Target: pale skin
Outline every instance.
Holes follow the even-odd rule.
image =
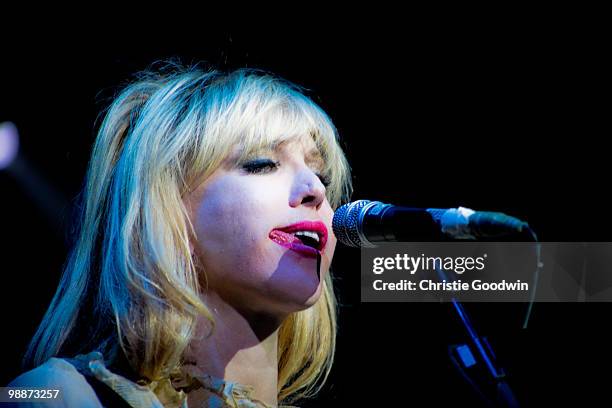
[[[325,196],[325,187],[317,174],[321,171],[321,159],[316,153],[316,147],[311,137],[303,137],[280,144],[274,151],[263,152],[240,163],[236,162],[238,147],[211,176],[186,197],[185,202],[196,234],[191,243],[192,252],[201,264],[202,274],[202,298],[209,308],[215,321],[215,329],[209,338],[210,323],[203,317],[199,320],[198,336],[193,340],[185,354],[186,367],[195,373],[203,373],[254,387],[253,397],[271,405],[277,405],[277,351],[278,329],[288,314],[311,307],[320,297],[323,280],[330,266],[336,243],[331,227],[333,211]],[[327,245],[321,253],[320,278],[317,272],[317,261],[280,246],[269,238],[270,230],[306,220],[323,222],[329,231]],[[203,392],[195,390],[188,395],[189,406],[199,406],[202,402]]]

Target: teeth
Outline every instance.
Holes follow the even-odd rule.
[[[298,231],[294,233],[294,235],[299,236],[305,236],[313,239],[319,242],[319,237],[317,233],[310,231]]]

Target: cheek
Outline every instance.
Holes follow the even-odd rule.
[[[238,302],[247,299],[254,304],[294,305],[292,309],[298,310],[315,301],[321,285],[318,275],[315,261],[298,257],[268,238],[269,230],[296,216],[288,206],[288,195],[286,190],[270,183],[264,185],[253,178],[244,181],[230,177],[221,177],[216,180],[210,180],[202,189],[194,211],[194,225],[197,239],[194,245],[195,252],[204,270],[208,288],[217,291]],[[327,202],[318,214],[328,229],[328,241],[321,260],[321,281],[328,272],[336,245],[336,239],[331,229],[333,211]]]
[[[224,278],[232,280],[243,280],[254,279],[270,268],[265,263],[270,261],[270,257],[266,250],[268,225],[273,222],[274,214],[280,214],[274,203],[282,202],[273,191],[261,194],[262,189],[230,182],[211,182],[203,192],[203,197],[197,209],[196,229],[198,250],[202,262],[209,277],[214,279],[215,275],[223,274]]]
[[[248,239],[249,230],[247,225],[248,218],[248,214],[252,214],[255,207],[250,205],[252,201],[246,200],[239,191],[230,191],[227,193],[219,192],[220,187],[213,185],[210,189],[205,191],[205,196],[200,205],[197,212],[197,231],[200,244],[206,248],[213,249],[217,246],[234,242],[237,238]]]

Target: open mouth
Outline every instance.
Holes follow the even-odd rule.
[[[327,239],[327,229],[322,222],[303,221],[292,225],[280,228],[274,229],[270,232],[269,237],[278,244],[306,255],[318,255],[325,247]]]

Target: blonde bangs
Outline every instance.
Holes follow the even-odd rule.
[[[241,147],[239,160],[243,160],[259,151],[271,149],[280,144],[305,136],[311,136],[325,163],[324,174],[330,181],[327,191],[327,198],[334,209],[348,200],[352,192],[349,167],[338,141],[337,131],[327,114],[311,100],[304,95],[298,87],[278,78],[268,75],[250,75],[248,69],[237,73],[232,79],[224,81],[212,81],[209,92],[213,95],[213,99],[199,105],[207,105],[208,112],[198,127],[203,136],[194,138],[193,128],[190,134],[194,141],[201,141],[192,153],[198,156],[191,164],[190,171],[193,176],[189,179],[196,180],[192,186],[204,180],[219,167],[235,146]]]

